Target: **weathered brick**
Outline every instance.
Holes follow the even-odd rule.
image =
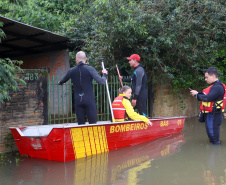
[[[153,117],[159,117],[178,116],[185,116],[190,117],[197,116],[199,112],[198,107],[198,103],[196,99],[190,95],[189,91],[187,91],[181,92],[184,94],[179,94],[182,98],[182,102],[180,102],[181,100],[177,94],[173,92],[173,87],[169,84],[159,84],[159,83],[154,86],[155,93],[154,98],[153,113]],[[184,111],[183,109],[184,106]]]
[[[5,105],[1,105],[1,109],[0,111],[2,116],[0,118],[0,134],[1,132],[0,142],[4,143],[4,139],[7,135],[9,131],[9,127],[13,126],[24,125],[32,125],[40,123],[43,123],[44,117],[43,111],[45,104],[47,107],[47,102],[45,103],[42,102],[47,101],[47,83],[41,83],[42,81],[46,81],[47,79],[39,75],[35,77],[34,72],[38,70],[24,70],[24,73],[19,75],[29,77],[27,78],[26,79],[27,84],[26,86],[22,86],[20,87],[20,91],[12,93],[16,96],[12,96],[12,97],[11,101],[7,101]],[[0,152],[4,152],[4,150],[0,148]],[[1,147],[4,148],[4,145]],[[35,95],[34,97],[34,93],[35,91]],[[33,113],[36,112],[36,114]]]

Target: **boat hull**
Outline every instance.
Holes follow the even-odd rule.
[[[19,151],[21,155],[27,155],[32,157],[64,162],[86,157],[89,156],[134,145],[159,138],[179,132],[184,128],[185,117],[173,117],[169,118],[161,118],[149,119],[153,122],[153,126],[149,126],[141,121],[132,121],[116,123],[108,122],[98,122],[98,124],[92,124],[78,125],[73,123],[69,124],[49,125],[14,127],[9,127],[12,133]]]

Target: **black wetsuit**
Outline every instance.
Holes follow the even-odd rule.
[[[131,78],[123,78],[123,81],[126,82],[132,82],[132,89],[133,95],[134,93],[133,99],[137,100],[136,105],[134,108],[137,108],[139,113],[139,114],[143,115],[147,117],[147,101],[148,95],[146,87],[147,77],[147,76],[143,67],[140,63],[135,69],[133,74],[132,74]]]
[[[94,94],[93,91],[93,78],[98,84],[102,85],[106,82],[107,74],[103,74],[101,78],[93,67],[85,65],[83,62],[79,62],[77,66],[70,69],[67,73],[61,80],[59,83],[62,84],[71,79],[74,87],[74,88],[75,110],[77,118],[78,124],[85,124],[86,119],[86,115],[87,115],[89,123],[92,124],[97,122],[97,111]]]
[[[220,143],[219,139],[220,135],[220,126],[223,121],[223,118],[222,111],[213,107],[213,111],[205,114],[205,123],[207,134],[211,143],[215,144],[219,144]],[[202,93],[198,93],[196,96],[197,100],[207,102],[212,102],[210,101],[216,102],[222,100],[223,100],[224,93],[224,89],[221,82],[218,80],[211,84],[212,85],[213,85],[210,90],[208,95],[206,95]]]

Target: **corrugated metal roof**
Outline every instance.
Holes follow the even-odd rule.
[[[1,22],[5,23],[1,29],[5,32],[6,36],[7,37],[2,39],[2,43],[0,43],[0,58],[10,57],[14,57],[28,55],[52,51],[58,51],[56,50],[66,49],[68,44],[69,38],[55,33],[25,24],[18,22],[17,21],[0,16],[0,22]]]

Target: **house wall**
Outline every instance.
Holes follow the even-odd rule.
[[[26,82],[26,85],[19,86],[19,91],[10,93],[11,99],[10,101],[5,101],[5,104],[0,103],[0,153],[7,151],[9,151],[9,148],[6,148],[6,144],[12,143],[12,141],[9,137],[10,133],[9,127],[12,127],[20,125],[36,125],[47,124],[48,118],[48,114],[47,89],[47,76],[48,72],[44,69],[40,70],[29,70],[25,69],[23,73],[18,74],[20,78]]]
[[[4,140],[9,136],[9,127],[21,125],[33,125],[48,124],[48,111],[54,112],[51,105],[54,101],[57,102],[57,99],[53,99],[53,94],[57,94],[57,87],[53,89],[48,83],[57,83],[57,75],[65,75],[69,68],[69,55],[67,50],[62,50],[60,51],[50,52],[33,55],[14,58],[16,60],[22,60],[24,64],[20,67],[25,70],[23,74],[18,74],[27,82],[27,86],[21,86],[19,91],[11,94],[12,99],[4,104],[0,104],[0,153],[10,151],[6,147],[7,142],[11,139]],[[64,91],[59,92],[58,96],[61,97],[63,93],[66,93],[66,88],[67,87],[63,87]],[[45,71],[45,79],[42,73],[40,76],[40,71]],[[49,106],[51,110],[48,110],[48,102],[52,102]],[[48,75],[50,76],[50,80],[47,79]],[[66,111],[65,103],[63,105]],[[71,102],[70,98],[67,102]],[[70,88],[67,91],[70,92]],[[55,109],[57,109],[57,103]],[[67,104],[70,106],[70,103]]]
[[[20,57],[16,59],[24,61],[23,62],[23,66],[22,64],[21,68],[26,69],[44,68],[48,68],[49,70],[49,75],[52,77],[52,75],[65,75],[65,74],[68,70],[70,68],[69,61],[69,54],[67,50],[61,50],[59,51],[43,53],[35,55]],[[52,82],[52,78],[51,79]]]
[[[69,94],[68,104],[67,104],[61,99],[62,95],[65,97],[65,94],[71,92],[71,86],[68,86],[66,91],[66,86],[63,86],[63,91],[59,89],[57,85],[53,86],[53,82],[55,85],[61,78],[61,77],[65,75],[70,68],[69,59],[69,54],[67,50],[62,50],[60,51],[50,52],[29,56],[20,57],[19,60],[23,60],[23,64],[20,68],[27,69],[44,68],[48,68],[49,73],[47,74],[50,76],[48,89],[49,101],[49,106],[51,114],[54,114],[58,108],[58,103],[59,103],[60,108],[61,112],[60,113],[61,115],[64,109],[64,114],[66,114],[66,110],[70,110],[71,104],[71,98],[70,100],[71,95]],[[58,102],[58,98],[59,98],[59,102]],[[63,104],[63,109],[62,107]]]

